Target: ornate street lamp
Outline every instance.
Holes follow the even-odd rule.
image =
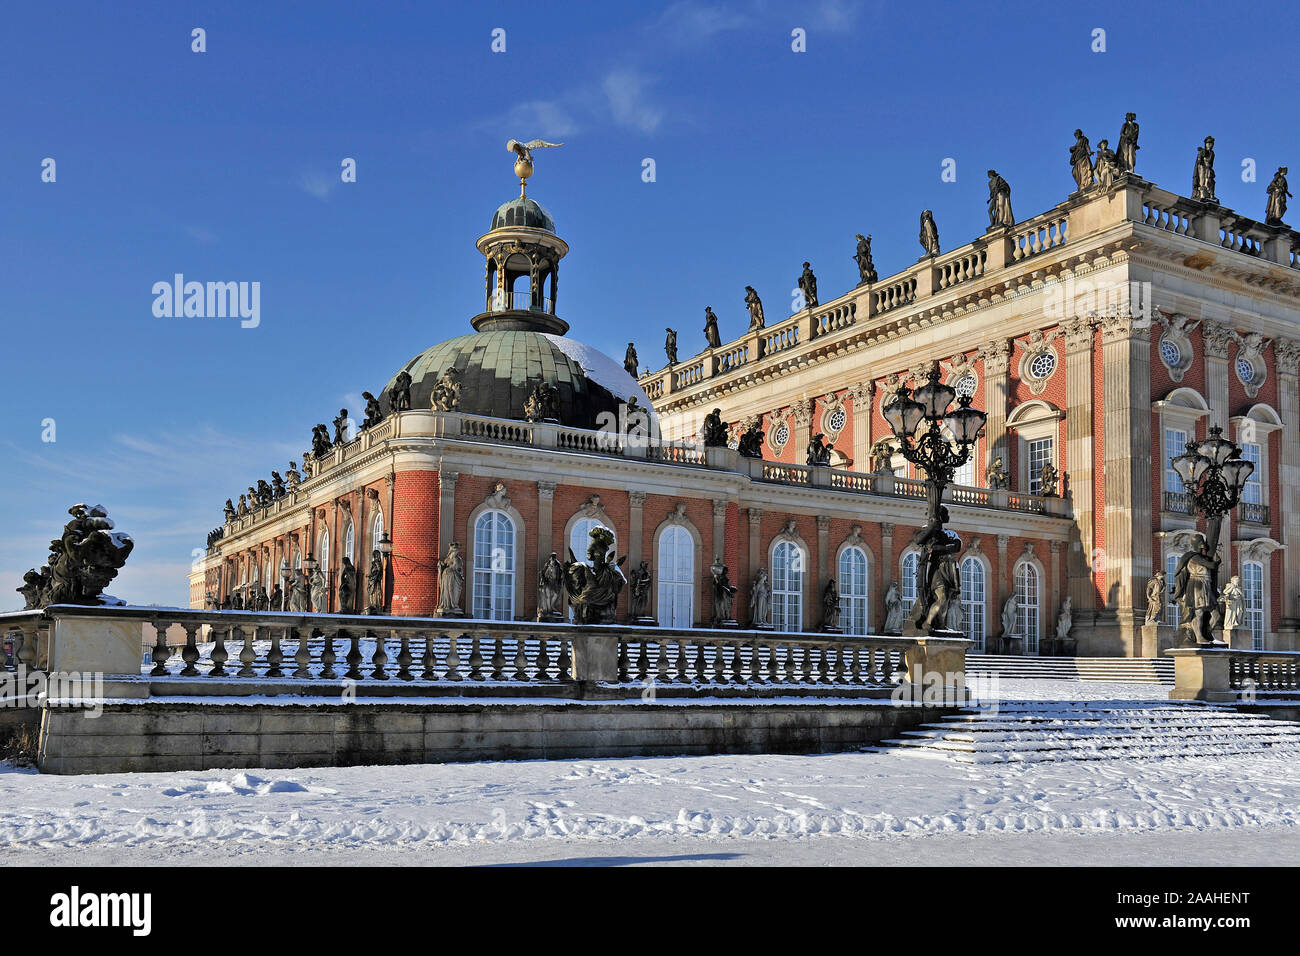
[[[952,557],[960,548],[960,541],[944,528],[948,516],[941,504],[943,490],[953,481],[955,470],[970,459],[972,447],[985,425],[987,413],[971,408],[971,398],[940,382],[938,364],[932,364],[925,383],[912,392],[904,385],[882,409],[904,458],[925,473],[928,513],[926,525],[917,532],[912,541],[922,550],[917,569],[915,605],[902,631],[907,637],[947,632],[944,613],[951,601],[960,599],[960,585],[954,574]],[[955,446],[943,434],[944,425],[953,436]],[[951,407],[955,399],[959,407]]]
[[[1196,511],[1206,519],[1206,534],[1200,537],[1200,544],[1182,556],[1176,569],[1174,598],[1180,610],[1180,628],[1184,643],[1215,644],[1212,635],[1219,619],[1218,548],[1223,516],[1239,503],[1243,489],[1254,468],[1254,463],[1241,458],[1241,447],[1222,437],[1222,428],[1217,424],[1209,427],[1207,440],[1188,443],[1184,454],[1171,458],[1171,465],[1180,477]]]
[[[378,549],[381,554],[383,562],[383,593],[384,601],[383,612],[387,614],[391,613],[391,598],[388,585],[392,551],[392,542],[386,530],[378,543]]]
[[[280,575],[282,580],[281,611],[287,611],[289,608],[289,598],[291,571],[287,559],[287,555],[282,557],[280,565]]]

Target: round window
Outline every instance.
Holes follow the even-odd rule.
[[[959,397],[973,397],[976,391],[977,385],[977,380],[975,374],[967,373],[960,378],[953,386],[956,392]]]
[[[831,433],[838,433],[844,428],[847,418],[845,410],[841,408],[830,413],[826,420],[826,426]]]
[[[773,430],[770,437],[771,444],[775,447],[780,447],[787,443],[789,436],[789,430],[787,425],[782,423]]]
[[[1241,381],[1246,384],[1253,382],[1256,376],[1256,371],[1253,363],[1243,358],[1238,358],[1236,365],[1237,373]]]
[[[1171,368],[1177,368],[1181,365],[1182,355],[1182,351],[1178,343],[1168,338],[1163,338],[1160,342],[1159,347],[1161,358],[1166,365]]]
[[[1036,379],[1045,379],[1051,375],[1055,369],[1057,362],[1055,354],[1051,352],[1042,352],[1032,358],[1028,368],[1030,376]]]

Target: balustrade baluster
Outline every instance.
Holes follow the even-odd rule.
[[[180,654],[185,665],[180,672],[180,676],[190,677],[200,675],[195,665],[200,655],[197,646],[197,632],[200,626],[196,623],[183,623],[183,627],[186,634],[186,643]]]
[[[366,636],[375,641],[375,650],[372,656],[372,677],[379,680],[387,680],[386,665],[388,661],[385,646],[385,639],[382,632],[367,631]]]
[[[339,633],[349,641],[349,649],[344,659],[349,668],[345,671],[344,678],[356,681],[362,680],[364,676],[360,670],[360,666],[364,659],[360,646],[361,632],[354,630],[340,630]]]
[[[424,633],[424,653],[421,660],[422,668],[421,678],[426,681],[436,680],[436,653],[434,647],[434,635],[432,631]]]
[[[210,655],[212,666],[209,671],[209,676],[216,677],[228,676],[223,665],[230,657],[225,647],[227,636],[234,640],[234,626],[222,627],[218,625],[213,628],[214,647]]]
[[[544,635],[539,638],[539,645],[536,663],[536,679],[540,681],[550,681],[551,677],[549,672],[550,664],[550,660],[548,652],[548,640]]]
[[[267,668],[264,676],[272,678],[279,678],[283,676],[281,665],[284,657],[281,645],[282,635],[287,635],[287,629],[271,628],[271,643],[267,656]]]
[[[506,679],[504,671],[505,661],[502,638],[498,636],[494,641],[494,651],[491,659],[492,671],[490,676],[492,681],[503,681]]]
[[[460,657],[458,651],[458,636],[454,634],[449,635],[449,648],[446,661],[447,671],[445,676],[448,681],[461,681],[463,677],[459,669],[460,661]]]
[[[647,643],[646,639],[642,639],[638,642],[639,648],[636,664],[637,668],[637,673],[636,678],[640,683],[645,683],[647,679],[649,670],[649,661]]]
[[[411,668],[414,658],[410,649],[410,633],[404,630],[399,633],[399,652],[396,658],[398,668],[397,675],[400,680],[408,681],[415,680]]]
[[[705,642],[701,641],[692,642],[695,648],[695,657],[694,666],[696,683],[706,683],[705,675],[707,666],[705,656]]]
[[[309,627],[301,627],[296,629],[299,643],[294,658],[297,665],[292,676],[296,679],[307,679],[311,678],[310,665],[311,660],[309,642],[314,630]]]
[[[514,638],[516,646],[516,654],[513,661],[514,669],[513,679],[519,681],[529,681],[527,670],[526,637],[521,634],[515,634]]]
[[[335,637],[339,629],[332,627],[323,629],[324,643],[321,655],[321,668],[319,676],[323,679],[331,680],[338,679],[334,668],[337,658],[334,648]]]
[[[240,627],[243,638],[243,646],[239,654],[241,666],[236,676],[243,678],[257,676],[253,665],[256,659],[253,643],[261,627],[244,625]]]
[[[483,657],[480,648],[480,638],[478,634],[475,634],[472,639],[471,653],[469,658],[470,672],[470,680],[480,681],[484,680],[484,675],[482,670],[483,662]]]
[[[151,623],[155,630],[155,643],[152,653],[152,660],[154,664],[149,676],[160,677],[169,675],[166,664],[172,654],[166,643],[166,632],[168,625],[166,621],[157,621]]]
[[[654,673],[653,675],[655,680],[660,683],[667,683],[669,679],[669,661],[666,643],[662,640],[656,640],[656,646],[657,650]]]
[[[568,638],[564,637],[559,637],[560,654],[558,662],[557,660],[558,680],[567,681],[572,679],[572,661],[570,653],[570,643]]]
[[[618,646],[617,667],[618,679],[620,683],[625,683],[629,681],[630,677],[630,669],[627,645],[626,641],[619,639],[617,642]]]
[[[689,683],[690,679],[689,674],[689,665],[687,653],[687,642],[678,638],[676,641],[676,648],[675,681],[679,683]]]
[[[745,683],[744,670],[744,645],[739,642],[731,642],[732,654],[732,675],[731,679],[733,683],[741,684]]]

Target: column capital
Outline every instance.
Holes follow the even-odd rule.
[[[1233,329],[1220,322],[1207,319],[1201,323],[1201,328],[1206,356],[1227,359],[1229,347],[1236,337]]]
[[[546,500],[552,500],[557,486],[557,482],[542,480],[538,480],[537,485],[539,499]]]
[[[997,547],[1001,553],[1005,554],[1009,546],[1010,536],[1005,534],[997,534]]]
[[[1297,375],[1297,367],[1300,363],[1300,342],[1293,340],[1280,338],[1274,340],[1273,345],[1277,361],[1277,369],[1279,374]]]
[[[712,502],[712,510],[714,518],[725,517],[726,510],[729,503],[726,499],[714,499]]]
[[[1009,339],[996,339],[979,348],[978,357],[983,361],[985,376],[995,376],[1008,374],[1011,348]]]
[[[747,509],[748,518],[751,528],[756,529],[760,524],[763,514],[762,509],[752,507]]]
[[[801,399],[792,404],[791,409],[792,416],[797,427],[808,427],[812,421],[813,415],[813,400]]]
[[[855,410],[862,409],[870,406],[876,391],[876,383],[871,380],[857,383],[850,387],[850,393],[853,399]]]
[[[449,471],[439,471],[440,483],[443,487],[454,490],[456,484],[459,476],[459,472]]]
[[[882,535],[888,537],[892,537],[896,529],[896,524],[889,522],[883,522],[879,525]]]
[[[647,497],[647,493],[643,491],[629,491],[629,500],[631,508],[642,508]],[[551,486],[553,491],[554,485]]]
[[[1121,313],[1112,315],[1100,317],[1097,322],[1102,331],[1104,343],[1123,341],[1133,339],[1149,339],[1151,322],[1128,313]]]
[[[1065,341],[1067,353],[1091,349],[1094,337],[1094,322],[1091,317],[1083,316],[1077,316],[1065,319],[1061,324],[1061,328]]]
[[[816,518],[817,529],[819,533],[828,532],[830,527],[831,519],[828,515],[820,514]]]

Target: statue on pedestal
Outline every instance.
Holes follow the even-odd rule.
[[[1080,129],[1075,129],[1075,141],[1069,152],[1072,171],[1078,190],[1083,190],[1093,184],[1092,152],[1087,138]]]
[[[1120,174],[1117,158],[1115,152],[1109,148],[1107,139],[1101,139],[1098,144],[1096,152],[1096,160],[1093,170],[1093,175],[1097,185],[1104,189],[1109,189]]]
[[[329,454],[331,443],[329,437],[327,426],[322,423],[317,425],[313,428],[312,441],[312,456],[318,460],[323,458]]]
[[[412,378],[406,370],[401,370],[396,376],[388,394],[390,412],[397,412],[409,410],[411,406],[410,390],[412,383]]]
[[[988,173],[988,185],[989,191],[988,208],[990,221],[989,230],[1012,227],[1015,223],[1011,205],[1009,183],[994,170],[990,169]]]
[[[1265,215],[1265,220],[1268,225],[1282,226],[1284,216],[1286,212],[1288,198],[1293,198],[1289,192],[1287,179],[1288,167],[1284,166],[1278,168],[1267,190],[1268,198]]]
[[[901,589],[898,581],[891,581],[884,597],[885,614],[882,629],[883,634],[897,635],[901,633],[906,614],[901,597]]]
[[[291,461],[286,475],[287,485],[287,491],[291,494],[295,492],[301,481],[301,474],[296,470],[296,461]]]
[[[738,451],[741,457],[755,459],[761,459],[764,440],[760,421],[756,418],[741,436],[738,443]]]
[[[362,396],[366,403],[365,414],[362,428],[369,428],[380,423],[384,416],[378,399],[371,392],[363,391]]]
[[[437,616],[464,616],[460,605],[464,582],[464,561],[458,542],[452,541],[439,564],[438,584],[439,588],[439,603],[435,612]]]
[[[996,456],[993,461],[986,469],[985,479],[987,488],[991,490],[1006,490],[1009,485],[1009,479],[1002,456]]]
[[[816,276],[807,260],[803,264],[803,270],[798,280],[798,286],[805,304],[805,308],[811,309],[819,305]]]
[[[433,410],[451,412],[458,410],[459,406],[460,394],[459,370],[454,366],[448,366],[444,371],[434,386],[431,397]]]
[[[1146,610],[1145,623],[1150,624],[1158,623],[1164,611],[1167,586],[1165,572],[1158,569],[1149,580],[1146,589],[1147,606]]]
[[[760,567],[751,586],[750,605],[750,624],[752,628],[758,629],[771,627],[771,589],[766,568]]]
[[[1039,494],[1045,497],[1057,497],[1058,491],[1058,475],[1054,466],[1049,462],[1044,462],[1040,470],[1039,481]]]
[[[524,406],[524,412],[525,420],[529,422],[558,421],[558,389],[554,386],[540,381],[535,386]]]
[[[1004,603],[1001,612],[1002,639],[1021,636],[1016,633],[1016,622],[1018,611],[1018,599],[1013,590]]]
[[[1139,125],[1136,121],[1136,113],[1128,112],[1120,133],[1117,145],[1117,161],[1120,172],[1135,172],[1136,153],[1138,149]]]
[[[709,568],[712,579],[713,610],[712,617],[712,626],[716,628],[729,625],[736,626],[733,607],[735,594],[738,588],[729,582],[729,569],[722,562],[720,557],[715,556],[715,561]]]
[[[1066,641],[1073,624],[1072,611],[1072,599],[1067,595],[1063,600],[1057,621],[1057,631],[1056,636],[1058,641],[1062,642]]]
[[[951,601],[960,601],[960,579],[954,556],[962,548],[959,539],[944,528],[949,519],[947,507],[940,506],[938,517],[930,520],[913,535],[913,544],[920,549],[917,571],[917,598],[908,617],[904,631],[910,635],[926,635],[946,628],[948,611]]]
[[[711,308],[706,306],[705,313],[705,320],[704,333],[706,340],[707,348],[717,348],[721,346],[721,342],[717,319],[716,315]]]
[[[1193,173],[1192,194],[1192,199],[1208,203],[1217,203],[1214,164],[1215,153],[1213,137],[1205,137],[1204,146],[1198,147],[1196,160]]]
[[[607,528],[598,526],[590,532],[591,543],[587,553],[587,562],[579,561],[570,551],[570,561],[565,573],[565,585],[576,622],[582,624],[615,624],[618,597],[626,582],[620,567],[626,560],[626,554],[615,562],[610,561],[614,537]]]
[[[812,438],[808,446],[806,459],[806,463],[811,466],[829,466],[831,461],[831,453],[834,447],[832,443],[823,443],[824,433],[816,433]]]
[[[327,613],[328,603],[327,584],[325,572],[318,567],[311,573],[310,586],[310,595],[312,610],[316,613]]]
[[[703,422],[702,433],[703,444],[707,447],[727,447],[729,438],[727,426],[721,421],[720,408],[716,408],[706,415]]]
[[[919,241],[925,251],[926,256],[934,257],[940,254],[939,234],[931,210],[926,209],[921,213]]]
[[[383,615],[385,607],[384,564],[383,554],[377,549],[373,549],[367,573],[366,586],[367,605],[366,614]]]
[[[272,497],[275,501],[286,496],[286,486],[284,478],[280,475],[278,471],[272,471],[271,475],[272,479]]]
[[[635,380],[638,376],[638,358],[634,343],[629,342],[625,353],[624,366],[626,372]]]
[[[854,258],[858,266],[860,277],[859,285],[878,281],[878,274],[873,261],[871,247],[871,235],[865,237],[861,234],[856,234],[857,244]]]
[[[667,363],[670,367],[678,363],[677,342],[677,332],[671,328],[666,328],[665,350],[667,359]]]
[[[652,580],[652,576],[646,561],[641,561],[637,569],[632,572],[630,579],[629,623],[645,623],[652,620],[648,613]]]
[[[558,621],[563,619],[562,606],[564,583],[564,569],[556,553],[552,551],[549,558],[538,571],[538,604],[537,621]]]
[[[333,421],[334,431],[333,444],[337,446],[346,443],[348,439],[347,435],[348,431],[348,410],[344,407]]]
[[[338,598],[338,613],[355,614],[355,600],[357,592],[357,572],[350,559],[345,554],[342,559],[342,566],[339,577]]]
[[[229,523],[234,520],[236,516],[236,512],[231,499],[226,499],[224,507],[224,515],[226,523]]]
[[[822,612],[821,631],[828,633],[840,633],[841,602],[836,580],[832,578],[827,581],[822,596]]]
[[[1225,639],[1230,636],[1232,631],[1241,626],[1244,619],[1245,604],[1244,599],[1244,591],[1241,586],[1239,576],[1233,575],[1222,590],[1220,601],[1223,606],[1222,621]]]
[[[764,311],[760,297],[752,286],[746,286],[746,292],[745,301],[750,317],[749,331],[760,330],[765,327]]]
[[[1214,582],[1221,560],[1217,554],[1211,554],[1204,534],[1197,532],[1192,535],[1193,547],[1180,558],[1175,571],[1175,585],[1173,597],[1180,610],[1179,636],[1181,645],[1206,645],[1214,643],[1212,635],[1220,618]]]
[[[245,517],[248,513],[248,508],[245,495],[241,494],[238,499],[239,503],[236,513],[238,517]]]

